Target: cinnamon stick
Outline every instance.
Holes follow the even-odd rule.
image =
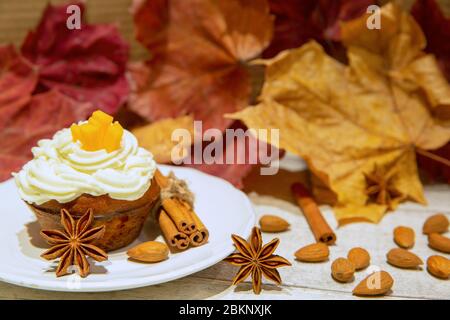
[[[316,241],[324,243],[328,245],[334,244],[336,240],[336,236],[324,218],[316,202],[308,190],[303,184],[299,183],[294,183],[291,187],[292,192],[298,204],[302,210],[307,221],[315,237]]]
[[[197,230],[190,235],[191,244],[194,246],[200,246],[207,242],[209,237],[209,232],[203,223],[198,216],[187,203],[183,202],[183,204],[187,211],[190,215],[194,222]]]
[[[180,232],[177,228],[174,223],[164,209],[160,209],[159,214],[158,212],[157,218],[160,228],[167,242],[172,246],[182,250],[186,249],[189,246],[190,240],[189,236],[184,233]]]
[[[184,207],[178,199],[162,199],[162,205],[167,214],[168,214],[175,224],[178,230],[189,235],[196,231],[196,226],[191,216]]]

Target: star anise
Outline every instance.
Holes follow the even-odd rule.
[[[41,235],[52,247],[40,256],[50,261],[60,257],[56,273],[58,277],[68,274],[68,268],[73,265],[77,266],[79,271],[80,276],[85,277],[89,274],[90,266],[86,256],[90,257],[97,261],[103,261],[107,259],[107,255],[105,251],[91,244],[93,241],[102,237],[105,231],[105,226],[89,228],[93,221],[93,211],[90,209],[81,217],[76,221],[66,209],[61,209],[61,221],[64,231],[56,230],[42,230]]]
[[[392,169],[388,170],[376,165],[374,169],[371,173],[364,173],[365,178],[367,186],[365,192],[368,196],[368,201],[387,206],[389,210],[394,209],[396,203],[400,202],[404,197],[404,196],[395,186],[393,182],[395,177],[396,171]]]
[[[233,285],[238,284],[246,279],[250,274],[252,278],[253,288],[254,293],[259,294],[261,290],[262,274],[269,280],[274,281],[277,285],[281,284],[281,278],[279,273],[275,268],[292,265],[283,257],[273,254],[279,243],[279,239],[275,238],[267,244],[262,247],[262,240],[260,228],[254,227],[249,242],[236,235],[232,235],[232,239],[238,252],[232,254],[224,260],[236,266],[241,266],[233,281]]]

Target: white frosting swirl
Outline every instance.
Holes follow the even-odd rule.
[[[84,193],[96,196],[107,194],[112,198],[131,201],[140,198],[149,188],[156,168],[156,164],[151,153],[144,149],[139,147],[136,138],[129,131],[124,130],[120,148],[110,153],[103,149],[96,151],[86,151],[81,148],[80,142],[73,142],[70,129],[62,129],[55,134],[52,139],[44,139],[39,141],[37,147],[31,148],[34,158],[24,165],[21,171],[13,174],[21,196],[25,201],[39,205],[50,200],[56,200],[62,204],[73,200]]]

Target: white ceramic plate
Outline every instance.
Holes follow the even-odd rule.
[[[75,273],[57,279],[53,271],[57,263],[40,258],[40,254],[48,247],[39,235],[39,226],[34,215],[20,199],[13,179],[0,184],[0,254],[1,258],[0,269],[0,280],[22,286],[46,290],[91,292],[120,290],[158,284],[186,276],[204,269],[215,264],[235,250],[231,240],[232,233],[248,237],[255,222],[255,215],[249,200],[243,193],[224,180],[205,174],[193,169],[165,166],[158,166],[165,175],[172,169],[178,177],[187,180],[191,189],[196,194],[195,209],[210,232],[209,242],[203,246],[170,255],[169,259],[155,264],[145,264],[128,261],[126,253],[127,249],[143,241],[162,240],[157,227],[147,222],[139,238],[128,247],[109,253],[109,260],[99,263],[91,260],[91,274],[85,278],[81,278]]]

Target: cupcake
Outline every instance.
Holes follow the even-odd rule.
[[[36,215],[42,229],[62,229],[60,222],[60,209],[67,209],[74,218],[80,218],[89,208],[94,211],[94,226],[105,225],[106,229],[104,236],[93,244],[107,251],[118,249],[127,245],[137,238],[147,217],[159,198],[160,190],[154,178],[156,164],[151,153],[139,147],[136,138],[128,131],[123,129],[118,122],[114,122],[112,117],[98,110],[87,120],[56,132],[52,139],[39,140],[37,147],[32,148],[33,158],[17,173],[13,174],[20,196]]]

